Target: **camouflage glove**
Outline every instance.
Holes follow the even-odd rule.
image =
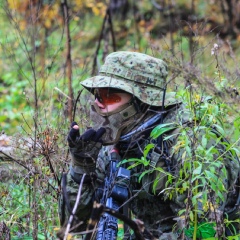
[[[101,139],[103,135],[106,131],[105,128],[100,128],[99,130],[89,129],[84,133],[80,136],[79,131],[79,129],[76,122],[71,123],[71,129],[69,133],[67,138],[72,156],[73,164],[74,166],[79,165],[77,166],[82,166],[83,162],[85,166],[85,164],[89,163],[90,165],[94,163],[102,146],[102,141]]]

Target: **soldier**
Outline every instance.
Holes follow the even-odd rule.
[[[168,134],[173,136],[165,142],[161,136],[154,140],[150,138],[150,134],[154,127],[160,124],[172,123],[181,121],[181,125],[190,125],[188,113],[183,104],[177,100],[174,92],[166,92],[166,78],[168,73],[167,64],[162,60],[141,53],[121,51],[112,53],[108,55],[98,75],[83,81],[81,85],[94,95],[95,101],[91,103],[90,110],[91,119],[93,126],[80,136],[77,123],[72,123],[68,139],[72,160],[66,183],[67,197],[71,207],[73,207],[83,174],[86,174],[81,194],[81,198],[76,213],[78,221],[82,223],[75,231],[85,230],[92,210],[93,200],[97,198],[95,194],[105,176],[111,150],[116,147],[122,159],[141,158],[145,146],[151,142],[155,144],[155,148],[149,152],[148,157],[150,164],[146,166],[140,165],[132,169],[131,189],[133,194],[130,203],[131,210],[138,219],[142,220],[147,228],[159,239],[177,239],[176,222],[179,210],[186,208],[187,193],[176,195],[169,199],[165,199],[163,194],[166,190],[166,183],[168,173],[178,178],[184,149],[175,153],[172,149],[180,134],[177,129],[171,129]],[[223,197],[225,201],[224,206],[229,202],[229,192],[233,191],[239,169],[239,162],[229,157],[223,157],[224,166],[219,171],[218,176],[224,176],[224,186],[227,191]],[[167,173],[158,174],[154,171],[144,176],[140,182],[136,176],[147,170],[153,169],[158,166]],[[66,205],[61,205],[60,212],[62,225],[67,222],[69,215]],[[216,140],[209,141],[209,147],[217,145]],[[221,219],[223,214],[222,204],[219,210]],[[157,176],[158,180],[153,189],[153,183]]]

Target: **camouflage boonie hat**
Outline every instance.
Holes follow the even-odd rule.
[[[155,106],[161,106],[163,98],[163,91],[166,86],[166,78],[168,74],[167,68],[167,64],[163,60],[155,58],[145,54],[136,52],[118,51],[120,52],[114,52],[108,55],[106,58],[104,65],[100,68],[99,75],[93,77],[85,80],[80,83],[90,91],[95,88],[118,88],[132,94],[144,103]],[[172,105],[177,103],[174,92],[166,92],[165,99],[165,105]]]

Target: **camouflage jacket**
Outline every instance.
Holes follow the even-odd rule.
[[[164,194],[166,189],[167,174],[152,171],[151,174],[146,174],[139,183],[138,179],[139,173],[149,169],[149,166],[140,166],[131,170],[131,174],[132,178],[131,183],[131,187],[132,193],[130,203],[130,207],[136,218],[142,220],[148,229],[154,232],[155,236],[160,236],[162,233],[171,232],[179,218],[177,218],[179,210],[186,209],[186,200],[189,196],[187,191],[181,193],[177,192],[170,198],[166,198]],[[75,230],[77,231],[86,229],[87,222],[91,213],[93,201],[95,197],[95,193],[106,175],[106,170],[109,163],[110,152],[113,146],[104,146],[100,151],[96,163],[90,167],[71,166],[70,170],[67,176],[67,191],[70,204],[73,207],[76,200],[76,196],[79,188],[79,183],[73,180],[73,176],[79,178],[82,174],[92,172],[96,173],[97,179],[91,182],[83,184],[80,202],[76,214],[78,221],[83,223]],[[223,163],[217,174],[219,177],[224,176],[224,187],[227,190],[223,196],[225,202],[224,207],[231,208],[235,203],[228,198],[237,198],[234,188],[239,170],[239,162],[232,158],[231,154],[225,154],[222,159]],[[169,151],[168,157],[174,170],[171,174],[178,178],[181,164],[182,164],[184,152],[184,148],[177,151],[173,147],[179,139],[179,130],[175,129],[164,134],[171,136],[166,142],[167,147]],[[124,159],[135,158],[141,158],[142,152],[145,146],[151,142],[150,135],[144,137],[139,143],[124,147],[119,143],[121,157]],[[173,122],[180,121],[176,116],[181,116],[180,120],[182,125],[190,126],[189,117],[183,106],[170,109],[164,117],[163,124]],[[150,163],[155,157],[154,166],[163,169],[168,173],[168,167],[166,163],[166,158],[162,159],[161,155],[155,155],[153,154],[149,156]],[[213,138],[208,141],[206,149],[219,145],[220,150],[225,148],[217,141],[218,137],[214,138],[214,133]],[[69,214],[65,207],[65,213],[61,212],[60,214],[65,216],[62,222],[66,222]],[[159,181],[154,186],[155,191],[153,194],[153,180],[159,177]],[[73,159],[75,152],[71,151]],[[232,192],[232,197],[230,196],[229,192]]]

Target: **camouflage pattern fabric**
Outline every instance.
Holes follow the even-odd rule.
[[[96,130],[100,128],[100,127],[104,127],[106,129],[106,133],[101,138],[104,145],[108,145],[116,143],[119,139],[123,130],[130,129],[130,125],[131,126],[136,123],[136,119],[141,117],[142,114],[137,112],[135,108],[132,104],[127,104],[124,109],[120,108],[117,112],[109,114],[109,116],[101,116],[99,113],[99,108],[94,101],[91,105],[90,117],[92,125],[92,128]]]
[[[84,184],[82,191],[81,198],[81,202],[78,207],[76,213],[76,217],[73,223],[75,227],[73,232],[76,232],[85,231],[88,223],[89,217],[90,217],[93,203],[92,201],[92,197],[94,193],[95,188],[88,184]],[[67,175],[67,188],[68,200],[72,210],[75,203],[79,187],[79,184],[74,181],[71,176],[69,172]],[[59,199],[59,210],[60,221],[64,220],[63,221],[61,225],[66,227],[70,214],[67,208],[65,201],[62,195]]]
[[[154,106],[161,106],[163,99],[163,91],[166,87],[166,78],[168,73],[167,65],[163,60],[152,57],[145,54],[134,52],[115,52],[108,55],[104,64],[101,68],[98,76],[93,77],[85,80],[80,83],[90,91],[95,88],[105,88],[107,87],[118,88],[127,92],[131,93],[144,103]],[[164,102],[166,106],[175,104],[178,102],[175,97],[175,92],[167,92],[165,98]]]

